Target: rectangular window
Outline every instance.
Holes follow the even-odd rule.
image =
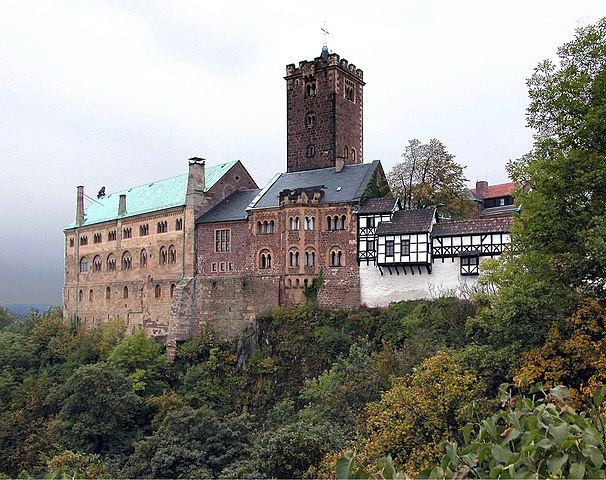
[[[404,256],[409,256],[410,254],[410,240],[404,239],[401,242],[401,255]]]
[[[211,264],[211,268],[212,272],[216,272],[217,270],[217,264],[218,263],[214,262]]]
[[[374,228],[375,226],[375,220],[374,216],[370,217],[367,217],[367,219],[366,223],[368,228]]]
[[[385,255],[388,257],[393,257],[394,255],[394,240],[386,240],[385,247]]]
[[[479,255],[473,255],[471,256],[465,256],[461,257],[460,270],[460,274],[465,276],[470,275],[479,275]]]
[[[229,262],[228,266],[228,270],[231,271],[233,271],[233,263],[231,262]]]
[[[220,271],[223,272],[225,271],[225,266],[226,266],[225,262],[221,262],[220,265]]]
[[[231,231],[228,229],[221,230],[215,230],[215,252],[227,252],[231,251],[231,241],[230,237]]]
[[[374,252],[375,250],[375,241],[373,240],[367,240],[366,243],[366,251],[371,252],[371,251]]]

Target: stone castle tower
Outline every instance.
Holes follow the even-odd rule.
[[[294,64],[287,65],[285,79],[287,83],[287,172],[293,172],[363,163],[363,72],[335,53],[329,53],[327,47],[323,47],[321,55],[312,61],[302,61],[297,68]]]

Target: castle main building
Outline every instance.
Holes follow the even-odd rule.
[[[208,166],[203,159],[191,158],[188,173],[106,195],[103,191],[85,207],[84,187],[77,187],[76,220],[65,229],[64,317],[92,325],[113,318],[123,318],[131,329],[144,328],[150,335],[164,337],[170,357],[178,343],[210,324],[222,337],[235,337],[254,319],[255,315],[274,306],[303,302],[305,289],[322,272],[325,281],[318,294],[320,305],[353,309],[361,304],[384,305],[399,299],[427,297],[434,290],[474,280],[481,259],[501,254],[509,240],[510,216],[501,213],[466,222],[439,222],[434,210],[404,211],[397,200],[385,198],[390,192],[380,162],[363,163],[363,72],[325,47],[318,58],[286,66],[287,100],[287,172],[276,176],[260,189],[240,161]]]

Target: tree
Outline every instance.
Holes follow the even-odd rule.
[[[117,344],[108,358],[109,365],[127,374],[132,383],[134,390],[144,396],[159,395],[169,387],[164,380],[163,375],[166,365],[165,357],[161,345],[153,339],[147,337],[144,330],[140,330],[132,335],[124,338]]]
[[[561,328],[555,325],[550,329],[547,341],[544,345],[522,355],[522,364],[516,373],[515,380],[520,383],[526,382],[533,384],[540,382],[547,387],[555,387],[562,384],[569,387],[569,404],[576,408],[590,403],[595,390],[606,383],[606,310],[592,299],[584,299],[575,313],[567,319],[565,327]]]
[[[361,447],[361,457],[368,459],[377,459],[391,454],[395,465],[414,475],[420,469],[435,461],[440,455],[439,446],[442,441],[460,439],[459,429],[467,423],[467,409],[483,405],[484,386],[475,375],[466,372],[452,361],[451,357],[443,352],[438,352],[435,356],[427,360],[410,375],[396,381],[390,389],[383,394],[380,401],[367,406],[367,419],[368,441]]]
[[[121,372],[104,363],[85,365],[76,370],[62,387],[62,392],[65,398],[63,406],[59,414],[58,427],[63,441],[68,448],[87,453],[103,453],[121,451],[128,448],[135,436],[138,418],[141,414],[143,403],[134,391],[128,378]]]
[[[229,416],[221,419],[212,411],[206,408],[196,409],[186,407],[168,414],[156,432],[135,444],[135,451],[128,461],[122,473],[125,478],[223,478],[222,470],[232,464],[250,455],[251,441],[249,432],[250,428],[246,417]]]
[[[528,125],[536,130],[533,151],[507,166],[514,182],[526,187],[518,189],[517,196],[523,207],[512,228],[511,253],[501,256],[500,265],[489,274],[499,291],[491,310],[487,312],[486,325],[493,325],[494,344],[517,343],[521,349],[527,350],[543,345],[550,323],[555,322],[561,325],[577,308],[581,298],[593,298],[603,305],[606,301],[606,151],[604,143],[606,128],[606,18],[596,24],[578,29],[574,39],[558,49],[559,66],[547,60],[538,65],[528,83],[531,102],[528,111]]]
[[[466,190],[463,172],[464,167],[454,161],[454,155],[448,153],[445,146],[438,139],[431,139],[429,144],[423,144],[417,139],[409,140],[409,144],[402,155],[404,161],[392,168],[388,175],[388,180],[393,194],[401,199],[405,209],[420,209],[438,206],[440,214],[446,215],[458,219],[469,217],[472,211],[473,203]]]
[[[553,388],[548,395],[539,385],[533,397],[513,396],[505,384],[501,394],[502,410],[476,424],[469,424],[463,429],[464,437],[462,442],[447,442],[441,446],[445,454],[440,464],[421,473],[418,478],[569,478],[577,479],[588,478],[605,478],[604,461],[606,446],[605,415],[600,408],[606,392],[606,387],[602,387],[595,392],[590,412],[578,413],[565,403],[569,392],[563,387]]]

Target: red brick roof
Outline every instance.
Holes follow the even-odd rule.
[[[399,210],[394,213],[391,222],[380,222],[376,231],[377,235],[405,233],[417,233],[430,231],[432,222],[435,215],[435,208],[419,210]]]
[[[487,193],[480,197],[484,199],[494,198],[505,197],[503,196],[513,195],[513,191],[515,190],[516,186],[514,182],[505,183],[494,185],[489,185]],[[479,196],[476,188],[470,190],[472,193]]]
[[[434,237],[468,234],[497,233],[507,233],[511,231],[512,216],[498,216],[491,218],[484,218],[460,221],[447,221],[438,223],[434,225],[432,233]]]

